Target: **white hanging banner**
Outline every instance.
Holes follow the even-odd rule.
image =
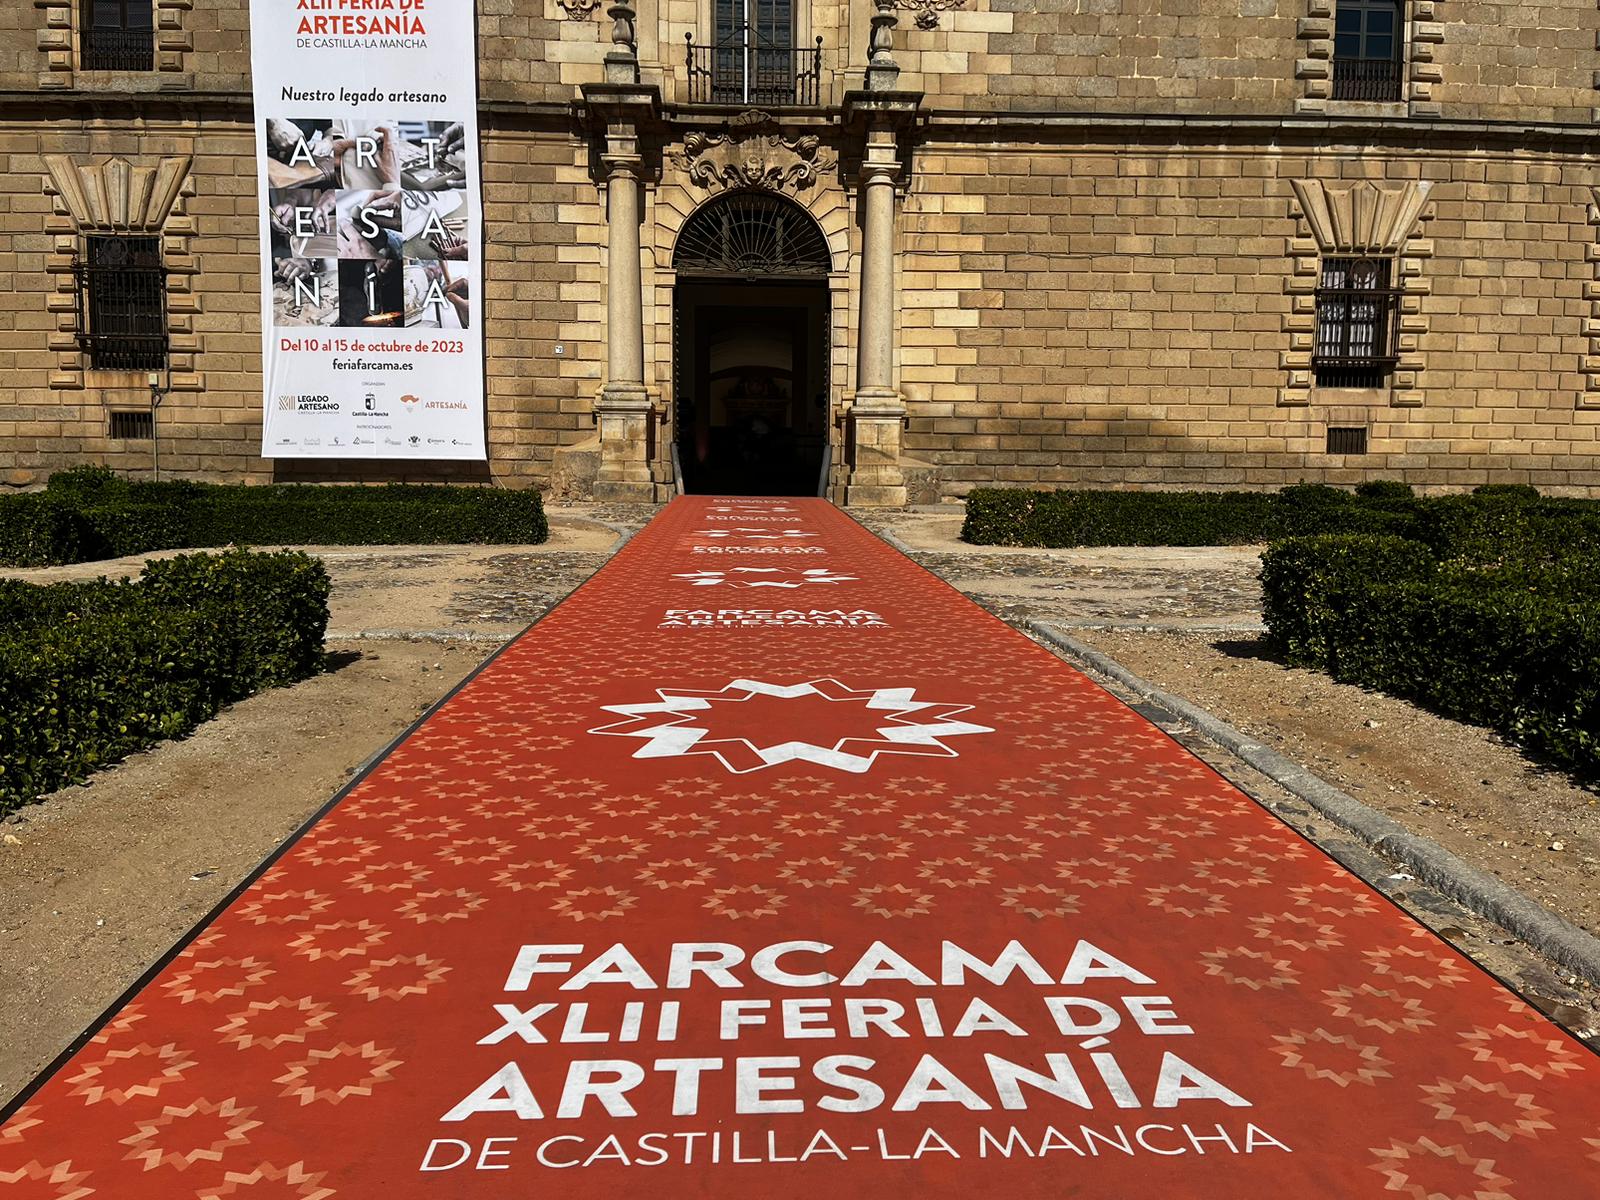
[[[250,0],[250,17],[261,218],[264,379],[263,456],[271,458],[485,459],[483,375],[481,238],[474,7],[465,0]]]

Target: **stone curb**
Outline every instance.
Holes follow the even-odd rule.
[[[404,629],[379,629],[348,630],[328,629],[323,637],[326,641],[395,640],[439,642],[459,642],[497,644],[509,641],[518,635],[519,631],[501,632],[481,632],[451,629],[420,630]]]
[[[1094,671],[1119,682],[1151,702],[1167,710],[1368,844],[1373,850],[1409,869],[1420,881],[1493,922],[1566,969],[1600,986],[1600,940],[1555,914],[1496,877],[1469,864],[1437,844],[1416,835],[1302,767],[1184,699],[1155,687],[1111,658],[1043,622],[1029,620],[1026,628]]]

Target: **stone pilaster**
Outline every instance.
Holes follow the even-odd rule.
[[[607,273],[607,379],[595,406],[600,435],[601,457],[594,498],[605,500],[650,500],[655,496],[652,471],[654,423],[650,398],[643,379],[644,353],[640,227],[640,165],[636,134],[625,126],[609,132],[602,160],[606,173],[608,254]]]
[[[907,407],[894,381],[894,347],[897,301],[895,281],[896,199],[905,182],[898,133],[914,118],[922,96],[895,91],[900,70],[893,57],[895,26],[894,0],[874,0],[865,91],[846,96],[845,123],[862,129],[863,149],[857,177],[862,199],[863,225],[859,298],[856,391],[849,401],[847,504],[893,506],[908,502],[901,452]]]
[[[893,379],[895,307],[894,263],[896,179],[901,169],[893,128],[881,126],[869,131],[859,176],[864,198],[864,220],[858,326],[857,385],[850,411],[853,453],[846,499],[850,504],[897,505],[906,503],[905,481],[899,464],[906,407]]]
[[[597,500],[646,501],[655,499],[656,413],[644,379],[644,331],[641,252],[641,222],[644,158],[640,146],[648,128],[659,119],[658,89],[640,85],[633,6],[625,0],[618,0],[606,9],[612,20],[612,49],[605,55],[605,83],[583,88],[604,179],[607,230],[606,307],[607,376],[594,405],[599,435],[599,464],[593,493]]]

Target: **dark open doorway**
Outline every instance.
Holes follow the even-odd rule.
[[[707,204],[687,221],[675,251],[674,382],[677,457],[685,492],[764,495],[817,495],[829,430],[828,332],[829,328],[828,252],[820,230],[799,205],[768,193],[734,193]]]

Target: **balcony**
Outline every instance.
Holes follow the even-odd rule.
[[[1395,102],[1401,100],[1401,63],[1396,59],[1334,58],[1332,99],[1375,102]]]
[[[692,33],[686,34],[687,56],[688,102],[697,104],[742,105],[765,108],[816,106],[821,102],[821,36],[812,48],[793,48],[769,44],[746,24],[715,44],[695,45]]]

